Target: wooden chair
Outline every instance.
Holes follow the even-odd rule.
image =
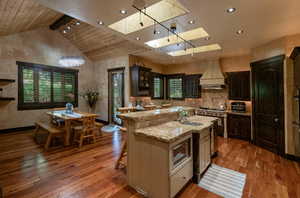
[[[120,165],[126,166],[126,164],[122,161],[125,156],[126,158],[127,152],[127,141],[128,140],[124,139],[124,142],[121,148],[121,151],[119,155],[115,165],[115,169],[117,169],[121,166]],[[134,112],[136,111],[135,108],[130,107],[126,108],[128,107],[123,107],[118,109],[118,111],[121,113],[125,113]],[[120,127],[120,131],[126,133],[127,131],[128,130],[124,127]]]
[[[99,132],[99,136],[102,136],[103,135],[102,131],[102,127],[105,125],[99,122],[95,122],[95,125]]]
[[[64,136],[65,132],[63,128],[61,128],[54,126],[50,123],[41,122],[37,122],[35,123],[36,127],[34,133],[35,138],[37,137],[37,133],[38,133],[40,129],[42,129],[48,132],[48,134],[46,142],[44,146],[44,149],[47,151],[49,149],[52,139],[56,137],[64,138]]]
[[[163,108],[167,108],[171,107],[171,104],[164,104],[160,106]]]
[[[144,106],[144,109],[148,111],[149,110],[154,110],[158,107],[155,105],[148,105]]]
[[[82,120],[83,125],[82,126],[74,127],[74,141],[72,142],[78,143],[80,149],[82,147],[83,143],[83,141],[87,139],[88,140],[92,139],[94,144],[96,140],[96,132],[97,128],[95,124],[95,117],[84,117]]]

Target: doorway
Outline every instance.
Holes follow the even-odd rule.
[[[257,145],[275,153],[280,154],[284,154],[285,145],[284,136],[284,94],[283,75],[284,55],[278,56],[268,59],[252,63],[251,62],[252,80],[252,86],[253,120],[254,142]]]
[[[122,123],[121,118],[120,120],[117,116],[117,109],[124,106],[124,73],[125,67],[120,68],[108,69],[108,102],[109,106],[108,110],[109,122],[111,124],[116,124],[121,125]]]

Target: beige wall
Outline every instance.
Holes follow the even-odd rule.
[[[108,74],[107,70],[109,69],[121,67],[125,67],[124,84],[125,82],[125,106],[129,105],[128,104],[130,92],[130,88],[129,69],[129,56],[127,55],[122,55],[124,56],[112,57],[104,60],[98,61],[94,63],[95,67],[95,73],[94,71],[95,79],[95,85],[99,91],[100,93],[100,99],[96,106],[96,110],[95,112],[100,115],[100,119],[107,121],[108,121]]]
[[[152,72],[163,73],[164,73],[164,65],[156,63],[150,60],[140,57],[132,55],[129,55],[129,65],[131,66],[135,64],[144,66],[148,68],[151,68],[152,70]]]
[[[12,83],[4,86],[3,96],[18,97],[17,82],[17,68],[16,61],[20,61],[58,66],[58,61],[61,56],[72,55],[82,55],[82,53],[67,40],[57,32],[52,31],[47,28],[43,28],[32,31],[1,37],[0,38],[0,78],[7,78],[16,79],[16,83]],[[0,129],[4,129],[11,128],[29,126],[34,124],[34,122],[40,119],[46,110],[35,110],[17,111],[17,100],[10,102],[6,102],[0,101]],[[93,64],[86,58],[86,64],[78,68],[80,70],[79,75],[79,93],[86,87],[89,87],[93,80]],[[79,108],[83,110],[87,110],[86,102],[79,98]]]

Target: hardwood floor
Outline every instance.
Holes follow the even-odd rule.
[[[120,133],[105,134],[97,144],[84,146],[81,150],[73,147],[59,148],[49,152],[43,152],[42,148],[34,142],[32,132],[27,132],[4,134],[0,135],[0,183],[4,196],[13,198],[24,197],[32,198],[37,197],[79,197],[138,198],[142,197],[131,188],[126,185],[126,178],[123,170],[115,170],[114,165],[121,148],[120,144],[121,138]],[[218,165],[238,171],[247,174],[247,180],[243,197],[260,198],[300,198],[300,164],[282,158],[270,152],[240,140],[219,138],[219,156],[213,161]],[[213,198],[218,196],[204,190],[194,184],[190,184],[177,196],[180,198]]]

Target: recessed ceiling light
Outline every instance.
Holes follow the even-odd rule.
[[[238,30],[236,33],[239,35],[243,34],[244,32],[244,30]]]
[[[127,15],[127,10],[122,10],[124,9],[120,10],[120,13],[125,15],[126,13]]]
[[[140,37],[136,37],[136,40],[139,41],[140,39]]]
[[[195,22],[194,20],[191,20],[187,23],[192,24],[196,23]]]
[[[100,20],[98,22],[99,25],[104,25],[104,22]]]
[[[156,34],[160,34],[160,31],[156,31]]]
[[[78,20],[75,24],[77,25],[77,26],[81,24]]]
[[[236,11],[236,8],[235,8],[231,7],[233,8],[228,8],[227,11],[228,13],[232,13]]]

